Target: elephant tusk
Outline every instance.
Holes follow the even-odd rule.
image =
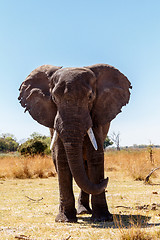
[[[96,140],[93,132],[92,128],[89,128],[87,132],[91,142],[95,150],[97,150],[98,149]]]
[[[58,134],[56,130],[55,130],[52,138],[50,146],[50,150],[52,150],[53,149],[56,142],[58,138]]]

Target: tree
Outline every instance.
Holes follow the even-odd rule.
[[[104,149],[109,146],[113,144],[113,143],[109,138],[108,136],[107,136],[104,142]]]
[[[20,148],[19,146],[18,150],[21,154],[22,155],[33,155],[31,156],[38,154],[42,155],[47,154],[51,153],[50,152],[49,148],[50,144],[50,138],[42,135],[38,133],[35,132],[29,136],[32,137],[27,140],[27,141],[20,145]]]
[[[120,134],[118,131],[117,135],[114,131],[111,136],[110,137],[110,138],[116,146],[117,150],[120,151]]]
[[[52,152],[50,150],[51,138],[47,136],[40,134],[36,132],[35,132],[30,135],[31,139],[36,139],[41,141],[48,146],[47,147],[46,149],[45,147],[44,154],[50,155],[49,154]]]
[[[47,138],[45,135],[40,134],[36,132],[33,132],[30,136],[31,139],[39,139],[43,140]]]
[[[17,151],[19,145],[14,136],[14,135],[7,133],[3,134],[2,134],[0,138],[0,152],[10,152]]]
[[[7,150],[7,145],[4,139],[2,138],[0,138],[0,152],[6,152]]]
[[[33,156],[38,154],[43,155],[45,150],[47,147],[47,145],[43,142],[41,140],[35,139],[30,139],[25,142],[26,143],[21,144],[19,148],[18,147],[18,151],[22,154],[20,155],[31,155]]]

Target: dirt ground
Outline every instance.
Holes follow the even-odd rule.
[[[110,212],[114,214],[114,221],[111,223],[94,223],[90,222],[90,215],[82,215],[78,216],[78,223],[55,223],[54,220],[58,212],[58,205],[59,201],[58,192],[58,184],[57,177],[53,177],[45,179],[10,179],[6,180],[0,179],[0,240],[13,239],[32,239],[30,240],[41,239],[45,240],[53,239],[57,240],[78,239],[95,239],[121,239],[124,232],[130,231],[134,228],[146,232],[152,236],[150,239],[160,239],[160,185],[158,182],[151,185],[145,185],[143,181],[134,181],[129,177],[124,177],[122,173],[112,171],[105,174],[110,177],[110,179],[106,195]],[[74,190],[76,201],[78,197],[79,189],[74,182]]]

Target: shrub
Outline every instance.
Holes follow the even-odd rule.
[[[113,143],[109,138],[108,136],[107,136],[104,142],[104,146],[103,144],[104,149],[109,146],[113,144]]]
[[[19,151],[21,155],[31,155],[33,156],[37,154],[42,155],[44,155],[45,149],[47,149],[47,144],[45,144],[42,140],[36,139],[30,139],[28,140],[24,143],[20,145],[19,149],[18,147],[18,151]]]
[[[0,138],[0,152],[12,152],[17,151],[17,149],[19,145],[13,135],[9,134],[2,134],[2,136]]]
[[[21,144],[17,151],[19,151],[21,155],[29,155],[33,156],[38,154],[43,155],[47,155],[51,153],[49,146],[50,148],[50,137],[47,137],[35,132],[31,134],[30,137],[25,143]]]

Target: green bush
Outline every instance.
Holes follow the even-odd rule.
[[[21,155],[32,155],[32,156],[37,154],[44,155],[44,152],[47,147],[47,145],[43,142],[41,140],[35,139],[30,139],[25,142],[26,143],[21,144],[19,148],[18,147],[18,151],[19,151]]]
[[[0,138],[0,152],[12,152],[17,151],[19,145],[13,135],[9,134],[2,134]]]
[[[33,155],[31,156],[38,154],[42,155],[47,154],[51,153],[50,152],[49,145],[50,147],[50,138],[45,136],[43,136],[37,133],[34,133],[30,136],[32,137],[25,142],[26,143],[21,144],[17,151],[19,151],[21,155]]]
[[[52,152],[50,150],[51,138],[44,135],[42,135],[38,133],[35,132],[30,135],[31,139],[36,139],[42,141],[45,145],[46,143],[47,147],[44,151],[45,156],[46,155],[48,155]]]
[[[103,144],[104,149],[109,146],[113,144],[113,143],[109,138],[108,136],[107,136],[104,142],[104,146]]]

